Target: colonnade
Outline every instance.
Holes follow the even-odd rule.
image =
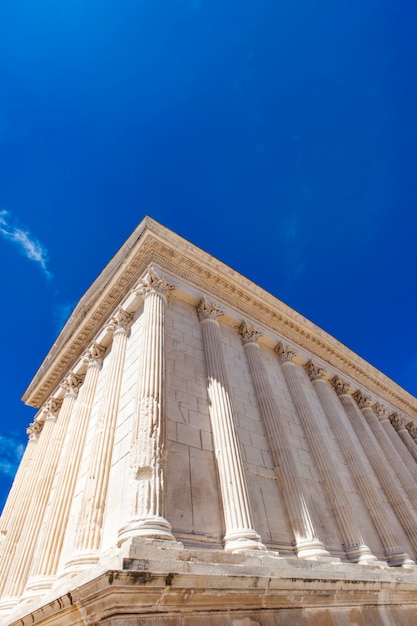
[[[60,391],[50,398],[28,430],[29,441],[0,523],[1,552],[0,571],[0,611],[11,608],[22,597],[29,598],[51,587],[58,576],[92,566],[100,560],[103,528],[126,353],[133,313],[120,305],[105,328],[111,339],[102,403],[95,428],[92,448],[87,464],[87,476],[75,529],[73,553],[62,564],[62,552],[104,355],[106,347],[94,341],[82,357],[83,368],[69,373],[61,385]],[[290,347],[278,341],[275,352],[316,468],[341,538],[346,560],[372,564],[377,558],[363,539],[358,518],[340,477],[336,459],[323,444],[322,427],[323,420],[328,426],[381,542],[388,565],[412,566],[417,554],[417,434],[413,423],[377,404],[310,360],[303,366]],[[118,546],[133,538],[176,540],[166,514],[166,490],[165,319],[168,294],[174,287],[152,266],[130,295],[142,304],[142,341],[138,355],[137,399],[131,432],[128,517],[117,533]],[[255,527],[244,461],[238,435],[219,319],[223,314],[219,306],[203,297],[197,308],[205,357],[210,420],[224,521],[224,549],[230,552],[265,551],[266,547]],[[291,447],[259,345],[260,331],[244,320],[238,329],[267,437],[277,477],[281,482],[283,496],[297,556],[303,558],[333,558],[315,523],[305,485]],[[378,484],[383,491],[412,549],[412,555],[404,548],[379,497]],[[316,394],[318,402],[313,407],[307,386]],[[374,471],[375,480],[368,480],[368,466]],[[19,502],[26,502],[24,514],[15,504]],[[362,447],[358,448],[351,433],[355,433]]]

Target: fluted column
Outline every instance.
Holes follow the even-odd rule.
[[[239,334],[244,346],[260,409],[268,438],[276,473],[280,477],[285,501],[292,530],[294,535],[297,554],[300,558],[310,558],[329,555],[323,544],[319,539],[315,531],[303,487],[302,480],[298,473],[297,468],[281,419],[279,408],[274,399],[273,393],[261,355],[257,341],[261,333],[244,321],[239,328]]]
[[[4,546],[7,544],[7,537],[10,532],[15,526],[15,518],[17,514],[21,521],[24,517],[23,512],[20,506],[16,506],[17,503],[24,502],[28,503],[28,491],[33,487],[29,477],[33,475],[32,467],[35,462],[38,439],[43,427],[43,422],[38,417],[34,422],[30,424],[26,431],[28,436],[28,442],[24,454],[22,458],[9,495],[5,504],[0,521],[0,559],[2,558]]]
[[[33,592],[51,587],[57,572],[74,492],[82,456],[98,378],[102,363],[103,348],[95,343],[87,350],[84,356],[87,367],[85,378],[80,391],[74,423],[65,452],[61,462],[58,481],[53,493],[53,498],[47,511],[47,516],[38,541],[26,591]]]
[[[413,462],[417,471],[417,465],[414,464],[417,460],[417,447],[408,427],[405,420],[396,413],[391,413],[389,420],[396,431],[409,452],[413,458]],[[412,422],[410,422],[410,426],[413,426]]]
[[[132,316],[119,306],[117,312],[112,318],[108,327],[113,334],[113,339],[107,372],[106,373],[104,398],[94,435],[93,447],[90,459],[86,485],[83,495],[80,514],[77,523],[75,545],[75,552],[65,566],[68,570],[86,567],[97,562],[100,556],[99,550],[101,545],[103,521],[106,501],[120,396],[127,341],[132,321]]]
[[[323,443],[321,431],[304,390],[300,377],[301,371],[292,361],[294,354],[288,347],[279,342],[276,351],[299,416],[322,482],[324,486],[330,505],[339,528],[342,539],[342,545],[349,560],[356,561],[369,560],[373,558],[371,552],[364,542],[356,522],[352,514],[352,508],[339,478],[338,469],[334,464]]]
[[[380,405],[376,405],[376,412],[371,408],[372,402],[360,391],[356,391],[353,397],[357,402],[370,428],[404,489],[415,511],[417,511],[417,487],[412,477],[405,464],[404,458],[407,453],[404,449],[399,453],[395,446],[392,438],[395,437],[397,443],[400,443],[390,423],[387,411],[383,409]]]
[[[358,449],[343,418],[340,413],[343,409],[335,394],[348,393],[349,387],[343,383],[339,384],[334,390],[329,382],[324,379],[322,369],[316,367],[310,360],[306,367],[327,417],[330,423],[351,475],[366,506],[382,543],[387,561],[390,565],[395,566],[412,563],[408,555],[400,545],[398,539],[391,530],[389,520],[372,483],[369,479],[367,467],[363,461],[362,454]]]
[[[81,381],[75,374],[70,373],[61,385],[65,392],[58,419],[51,413],[46,417],[41,439],[42,445],[39,455],[43,460],[39,473],[39,479],[36,486],[36,496],[32,501],[27,515],[22,533],[3,593],[5,598],[16,598],[22,594],[25,587],[39,533],[45,514],[63,445],[74,404]]]
[[[413,548],[414,556],[417,552],[417,521],[415,517],[411,512],[409,502],[405,500],[399,491],[396,483],[392,476],[392,471],[387,464],[385,457],[379,445],[362,414],[355,401],[348,391],[343,392],[345,393],[340,393],[339,398],[343,405],[352,425],[375,472],[385,493]],[[344,383],[337,378],[333,382],[334,386],[339,386]]]
[[[199,305],[197,310],[200,322],[205,350],[210,417],[223,507],[225,526],[225,550],[231,552],[265,549],[259,536],[253,528],[253,522],[243,464],[233,416],[232,404],[229,390],[226,367],[221,340],[219,324],[217,318],[223,314],[216,304],[207,302],[204,297]]]
[[[150,267],[134,292],[143,297],[144,301],[142,334],[143,338],[142,346],[139,356],[140,361],[139,370],[137,410],[134,417],[131,453],[132,478],[133,488],[130,517],[127,524],[119,530],[119,543],[130,537],[136,537],[174,540],[169,522],[165,518],[164,467],[165,463],[165,435],[166,425],[165,402],[165,352],[164,341],[165,329],[164,318],[168,292],[174,287],[158,274],[154,268]]]

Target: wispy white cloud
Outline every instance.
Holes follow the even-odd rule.
[[[24,451],[24,445],[19,441],[13,438],[0,435],[0,473],[10,477],[14,476],[16,472]]]
[[[50,278],[51,274],[47,267],[48,261],[48,256],[46,248],[32,235],[28,229],[18,224],[12,217],[9,211],[4,210],[0,210],[0,234],[5,239],[17,245],[20,250],[28,259],[33,261],[38,264],[46,276]]]

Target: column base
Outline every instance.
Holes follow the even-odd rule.
[[[31,599],[39,595],[41,595],[46,591],[52,587],[56,579],[56,576],[40,575],[42,576],[35,576],[29,579],[24,593],[24,599]]]
[[[9,613],[18,605],[20,601],[20,597],[18,598],[14,597],[10,597],[8,598],[4,598],[0,603],[0,620]]]
[[[344,549],[347,557],[350,562],[355,562],[364,564],[376,562],[378,558],[374,555],[366,544],[362,544],[360,545],[350,546]]]
[[[325,549],[324,544],[317,538],[307,541],[300,542],[296,544],[296,549],[297,557],[303,559],[314,559],[327,557],[331,557],[330,553]]]
[[[98,551],[88,551],[74,554],[70,559],[65,565],[63,575],[70,573],[75,573],[82,570],[87,569],[97,564],[100,558]]]
[[[416,567],[416,563],[410,557],[407,553],[403,552],[396,553],[390,553],[386,555],[387,561],[389,566],[393,567],[414,568]]]
[[[261,537],[252,529],[240,529],[226,534],[224,538],[224,550],[227,552],[236,553],[256,550],[267,551],[266,546],[261,541]]]
[[[150,516],[131,520],[123,527],[119,530],[118,537],[118,546],[120,547],[124,541],[134,537],[141,537],[145,539],[155,539],[169,541],[176,541],[169,523],[163,516]]]

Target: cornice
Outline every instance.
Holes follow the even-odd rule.
[[[145,217],[126,242],[83,296],[70,317],[22,398],[28,405],[40,407],[80,356],[94,339],[116,309],[136,285],[150,263],[155,263],[171,274],[173,280],[185,283],[200,293],[235,311],[237,319],[247,318],[270,332],[304,350],[310,355],[319,359],[331,368],[356,382],[363,388],[417,419],[417,399],[407,392],[385,375],[330,335],[285,304],[234,270],[149,217]]]

